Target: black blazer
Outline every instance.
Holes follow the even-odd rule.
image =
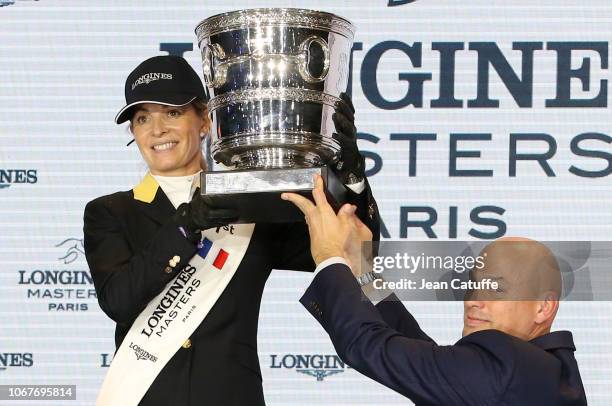
[[[140,405],[264,405],[264,399],[257,350],[257,330],[260,302],[265,283],[272,269],[287,269],[313,272],[315,266],[310,255],[308,232],[305,223],[288,224],[257,224],[245,255],[233,278],[201,324],[162,370],[142,400]],[[116,324],[115,340],[117,349],[136,318],[152,298],[159,294],[196,253],[196,247],[185,239],[171,219],[175,209],[152,176],[147,175],[133,191],[119,192],[98,198],[87,204],[84,215],[84,244],[86,256],[101,308]],[[368,189],[355,197],[353,203],[359,205],[363,221],[378,231],[378,215],[375,203]],[[168,267],[169,259],[178,255],[181,259],[175,267]]]
[[[322,325],[329,334],[339,356],[353,368],[409,398],[418,405],[471,406],[581,406],[587,404],[583,386],[574,354],[575,349],[571,333],[567,331],[552,332],[527,342],[496,330],[479,331],[464,337],[452,346],[439,346],[421,330],[416,321],[394,295],[375,306],[367,300],[363,300],[361,289],[347,266],[334,263],[318,273],[300,301]]]

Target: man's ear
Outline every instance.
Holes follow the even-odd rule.
[[[534,320],[536,324],[544,324],[548,323],[552,324],[553,319],[556,315],[559,305],[558,296],[556,292],[550,291],[545,293],[543,298],[538,302],[538,306],[536,315]]]

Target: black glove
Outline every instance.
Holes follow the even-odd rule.
[[[336,110],[332,117],[337,132],[332,136],[339,142],[341,149],[341,155],[339,160],[336,164],[334,170],[344,184],[353,184],[365,179],[365,160],[358,150],[356,135],[357,130],[354,124],[354,108],[351,99],[347,94],[343,92],[339,97],[343,100],[336,105]]]
[[[181,204],[173,216],[175,223],[184,229],[187,235],[185,236],[192,242],[197,243],[201,237],[201,230],[224,226],[238,219],[239,213],[234,209],[226,209],[213,207],[206,197],[200,195],[200,188],[197,188],[190,202]]]

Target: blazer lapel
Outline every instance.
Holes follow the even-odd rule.
[[[175,209],[153,176],[149,173],[147,173],[139,185],[134,188],[133,191],[134,202],[138,209],[140,211],[156,222],[160,224],[167,222],[169,217],[175,212]]]

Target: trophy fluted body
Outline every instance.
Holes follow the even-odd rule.
[[[208,106],[213,122],[213,140],[211,152],[215,161],[241,169],[301,167],[318,166],[334,160],[339,152],[338,143],[331,137],[334,130],[332,115],[340,93],[346,89],[349,73],[349,61],[354,32],[352,24],[344,19],[329,13],[300,9],[275,9],[271,8],[234,11],[210,17],[199,24],[196,30],[199,46],[202,53],[204,81],[212,96]]]
[[[212,195],[250,193],[260,193],[259,199],[274,207],[273,197],[260,195],[267,192],[304,191],[313,189],[312,174],[317,171],[325,176],[328,190],[340,189],[334,186],[333,174],[324,166],[337,161],[340,151],[340,145],[332,136],[335,131],[332,115],[348,82],[350,56],[355,28],[349,21],[333,14],[313,10],[282,8],[262,8],[223,13],[203,20],[195,29],[201,51],[204,82],[211,96],[208,106],[212,121],[212,143],[210,153],[216,162],[233,169],[225,172],[209,172],[203,175],[203,194]],[[254,196],[250,196],[252,206]]]

